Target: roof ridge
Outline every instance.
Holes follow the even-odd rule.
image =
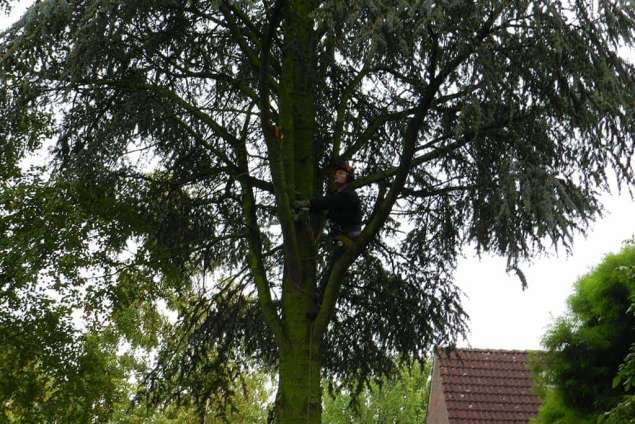
[[[518,349],[502,349],[480,348],[447,348],[436,346],[434,350],[436,353],[440,351],[449,353],[460,352],[477,352],[481,353],[485,352],[504,353],[520,353],[543,352],[538,349],[524,349],[526,350]]]

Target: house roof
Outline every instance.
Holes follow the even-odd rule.
[[[536,416],[541,403],[540,398],[533,392],[531,372],[528,366],[528,351],[458,349],[453,351],[437,350],[436,355],[450,424],[475,424],[479,423],[498,424],[527,424],[530,418]]]

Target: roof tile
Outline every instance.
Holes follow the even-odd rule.
[[[528,365],[528,352],[524,351],[459,349],[448,352],[439,349],[436,354],[447,407],[450,424],[525,424],[536,415],[541,403],[540,398],[533,392],[531,374]]]

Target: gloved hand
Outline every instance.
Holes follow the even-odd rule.
[[[308,211],[310,208],[310,201],[308,200],[297,200],[292,202],[292,205],[293,209],[300,211]]]
[[[272,129],[273,129],[273,134],[276,139],[280,142],[284,141],[284,135],[281,127],[274,125]]]

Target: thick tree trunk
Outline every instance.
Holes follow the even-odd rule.
[[[279,379],[276,406],[277,423],[286,424],[306,423],[317,424],[321,422],[321,381],[320,377],[321,361],[319,337],[313,331],[315,304],[315,286],[312,272],[308,272],[304,283],[290,280],[287,276],[283,290],[284,325],[287,342],[280,348]],[[313,269],[314,261],[305,262],[305,271]]]
[[[308,331],[306,340],[299,340],[292,342],[290,347],[280,352],[279,381],[276,410],[277,408],[277,423],[284,424],[319,424],[321,420],[321,392],[320,369],[320,358],[318,344],[310,342]]]
[[[292,222],[293,231],[288,232],[285,239],[285,273],[282,291],[282,324],[285,340],[279,348],[279,383],[276,404],[276,422],[284,424],[317,424],[321,422],[320,337],[312,332],[317,307],[315,298],[316,288],[316,243],[308,222]],[[314,197],[316,189],[320,185],[316,179],[317,162],[314,155],[315,123],[315,38],[312,14],[317,6],[316,0],[299,0],[286,3],[283,12],[282,28],[284,41],[278,96],[280,110],[279,120],[284,132],[284,137],[279,143],[284,178],[283,187],[277,187],[291,199],[308,199]]]

